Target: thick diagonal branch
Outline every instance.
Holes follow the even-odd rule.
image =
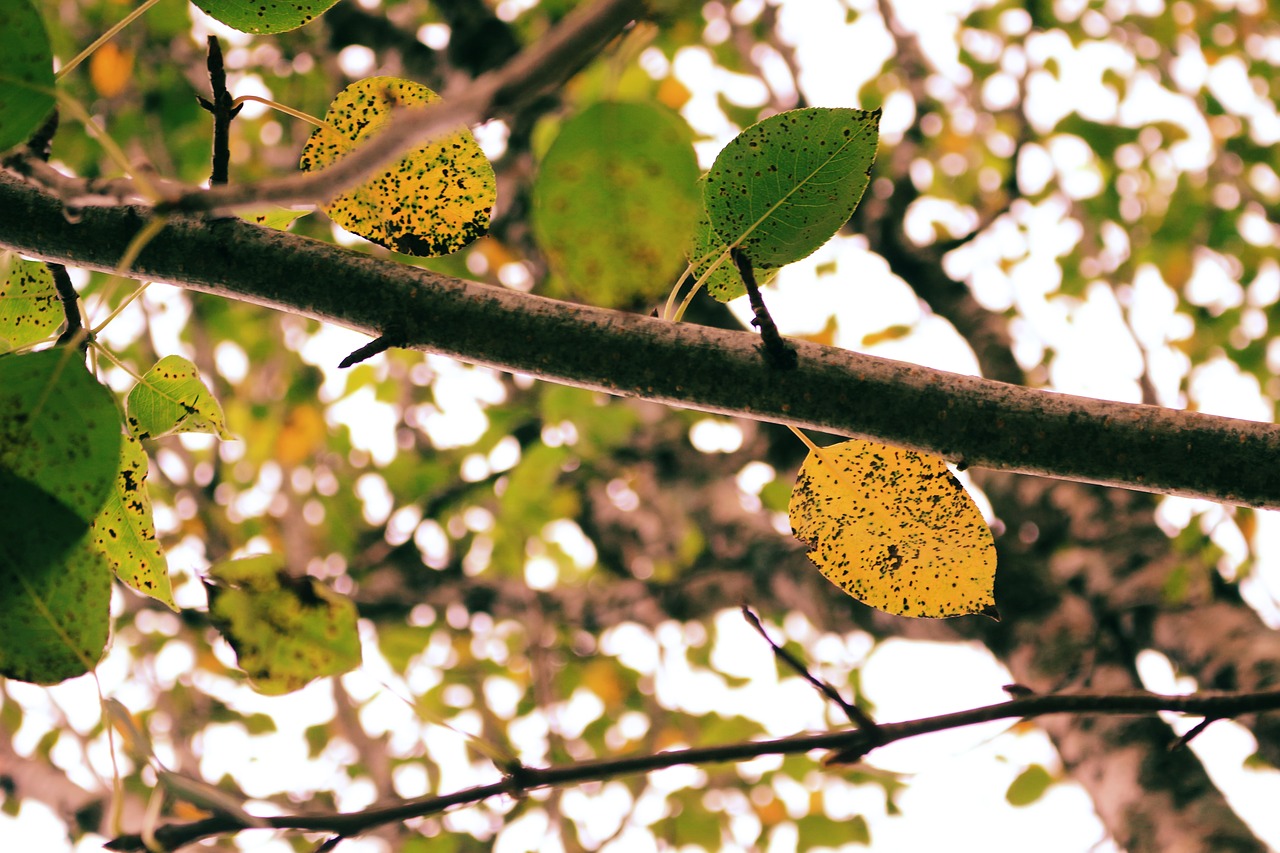
[[[233,220],[210,222],[176,217],[145,247],[130,274],[279,309],[377,335],[392,326],[403,329],[407,346],[567,384],[721,414],[736,415],[834,433],[876,438],[966,464],[1271,508],[1280,507],[1280,481],[1271,474],[1280,452],[1280,427],[1184,411],[1095,400],[1034,390],[797,341],[798,367],[784,381],[759,358],[757,336],[576,305],[444,276]],[[110,272],[144,221],[140,211],[127,208],[88,208],[77,223],[68,222],[57,200],[0,173],[0,245],[47,260]]]

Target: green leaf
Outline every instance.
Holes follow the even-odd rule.
[[[600,102],[568,120],[543,159],[533,189],[534,233],[562,287],[569,293],[606,306],[624,306],[667,294],[681,265],[679,250],[694,226],[701,206],[697,184],[698,168],[689,127],[679,115],[656,104]]]
[[[31,0],[5,0],[0,6],[0,155],[25,142],[41,126],[55,106],[53,58],[48,35],[36,6]]]
[[[90,375],[78,350],[56,347],[40,352],[0,357],[0,468],[28,481],[68,507],[81,523],[76,531],[68,531],[67,541],[73,541],[87,529],[106,500],[118,471],[121,431],[113,394]],[[0,497],[0,513],[11,507],[11,500]]]
[[[213,433],[224,439],[235,438],[225,429],[225,420],[221,406],[202,381],[194,364],[181,356],[166,356],[156,363],[130,392],[127,400],[128,424],[138,439],[156,438],[173,433],[192,432]]]
[[[721,302],[727,302],[746,294],[745,285],[733,261],[728,258],[728,245],[712,227],[708,216],[704,209],[698,220],[694,239],[688,251],[688,255],[693,267],[694,280],[705,280],[704,285],[709,295]],[[753,263],[758,284],[763,285],[768,283],[776,276],[777,268],[762,268]]]
[[[847,221],[864,193],[876,150],[880,112],[843,108],[806,108],[777,114],[745,129],[721,151],[705,180],[704,202],[714,230],[728,243],[736,241],[758,268],[776,268],[808,256],[831,237]]]
[[[165,557],[156,539],[150,499],[147,489],[148,458],[139,441],[132,436],[125,436],[115,488],[92,525],[92,541],[108,562],[116,576],[126,585],[142,594],[156,599],[176,611]]]
[[[408,153],[392,167],[359,186],[340,195],[322,208],[336,224],[373,242],[406,255],[435,256],[455,252],[487,232],[491,208],[496,200],[496,184],[492,166],[468,129],[462,128]],[[304,172],[322,169],[354,150],[358,144],[382,131],[394,108],[419,108],[440,101],[439,95],[419,83],[392,77],[370,77],[347,86],[333,101],[325,117],[328,127],[317,129],[305,144],[299,166]]]
[[[257,0],[193,0],[194,4],[212,17],[227,25],[244,32],[259,34],[283,32],[301,27],[318,17],[335,4],[337,0]]]
[[[240,217],[246,221],[275,230],[285,231],[298,219],[309,214],[310,210],[297,210],[281,207],[272,207],[262,210],[248,211],[241,213]]]
[[[788,511],[795,536],[809,546],[809,556],[826,577],[856,599],[890,614],[935,618],[971,614],[996,615],[993,592],[996,556],[992,535],[975,503],[942,459],[858,439],[811,451],[799,472]]]
[[[121,433],[113,396],[88,373],[78,350],[57,348],[34,353],[0,357],[0,674],[34,683],[53,683],[91,671],[105,648],[109,627],[110,574],[104,559],[90,545],[89,526],[110,493],[119,461]]]
[[[1019,807],[1030,805],[1038,801],[1055,780],[1048,770],[1038,764],[1032,764],[1025,769],[1015,778],[1006,791],[1005,799],[1012,805]]]
[[[355,604],[312,578],[292,578],[283,572],[283,559],[276,555],[262,555],[218,563],[209,570],[210,582],[206,582],[210,619],[236,651],[239,664],[262,694],[281,694],[298,690],[315,678],[346,672],[359,665],[361,659]]]
[[[67,504],[5,468],[0,466],[0,675],[40,684],[53,684],[91,671],[103,653],[109,633],[110,573],[102,556],[90,547],[86,523]]]
[[[0,252],[0,354],[48,339],[58,328],[64,317],[52,275],[47,265],[41,262],[26,260],[11,252]]]

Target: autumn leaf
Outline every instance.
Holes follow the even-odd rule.
[[[799,473],[788,510],[795,536],[810,546],[809,556],[827,578],[855,598],[875,608],[897,615],[937,618],[970,614],[996,615],[993,591],[996,557],[992,535],[975,503],[942,459],[859,439],[811,451]]]

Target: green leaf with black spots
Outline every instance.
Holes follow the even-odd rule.
[[[737,243],[758,269],[777,268],[810,255],[846,223],[866,190],[877,144],[880,110],[866,111],[848,108],[805,108],[777,114],[745,129],[720,152],[704,183],[704,203],[713,228],[726,243]]]
[[[91,547],[86,522],[77,512],[38,486],[0,466],[0,675],[38,684],[53,684],[91,671],[101,657],[109,637],[110,572],[101,554]]]
[[[64,316],[52,275],[47,265],[41,262],[23,259],[13,252],[0,252],[0,354],[48,339],[61,326]]]
[[[154,598],[176,611],[165,556],[156,539],[151,503],[147,488],[148,458],[139,441],[132,436],[125,436],[115,487],[92,526],[92,543],[105,557],[116,576],[129,587],[144,595]]]
[[[227,431],[221,405],[201,380],[198,369],[191,361],[179,356],[166,356],[156,363],[131,390],[127,399],[128,423],[135,436],[140,439],[152,439],[173,433],[192,432],[212,433],[223,439],[235,438]]]
[[[122,438],[118,412],[113,394],[87,371],[82,355],[76,349],[54,348],[38,352],[0,356],[0,468],[28,481],[68,507],[80,524],[61,538],[74,542],[96,517],[111,490],[117,472]],[[0,515],[13,508],[12,499],[0,495]]]
[[[689,127],[679,115],[656,104],[601,102],[569,119],[542,160],[533,189],[534,233],[562,287],[569,294],[606,306],[626,306],[665,295],[682,265],[679,250],[694,227],[701,208],[696,157]]]
[[[40,128],[55,106],[53,57],[49,38],[36,4],[28,0],[4,0],[0,5],[0,155],[25,142]]]
[[[239,664],[259,692],[276,695],[298,690],[315,678],[347,672],[360,664],[361,657],[355,604],[311,577],[293,578],[284,573],[283,559],[276,555],[261,555],[215,564],[208,573],[209,618],[236,651]]]
[[[996,616],[993,593],[996,557],[992,534],[975,503],[942,459],[859,439],[810,451],[799,472],[788,511],[795,536],[809,546],[809,557],[828,579],[858,600],[894,615],[937,618],[970,614]]]
[[[727,302],[746,294],[746,287],[734,263],[728,256],[728,245],[712,227],[708,216],[704,209],[699,217],[693,241],[688,250],[689,259],[693,266],[692,274],[695,281],[705,279],[704,285],[709,295],[721,302]],[[758,285],[768,284],[776,276],[777,268],[762,268],[753,264]]]
[[[404,254],[429,257],[453,253],[488,232],[491,210],[496,200],[496,185],[493,167],[468,129],[462,128],[411,151],[385,171],[365,183],[343,193],[322,208],[336,224],[375,243]],[[394,109],[419,109],[441,100],[435,92],[419,83],[392,77],[370,77],[347,86],[334,100],[325,116],[327,127],[316,129],[304,147],[299,166],[304,172],[322,169],[354,150],[360,143],[382,131]]]
[[[212,17],[231,27],[245,32],[259,34],[286,32],[295,29],[313,21],[335,4],[337,0],[250,0],[193,0],[194,4]]]
[[[296,210],[277,206],[263,209],[242,212],[239,217],[246,221],[275,230],[286,231],[298,219],[309,214],[311,210]]]
[[[1006,799],[1011,805],[1019,807],[1031,805],[1038,801],[1055,781],[1053,777],[1046,768],[1038,764],[1032,764],[1024,769],[1009,786],[1006,792]]]

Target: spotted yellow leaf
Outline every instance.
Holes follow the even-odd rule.
[[[322,208],[336,224],[373,242],[401,253],[418,256],[439,256],[459,250],[488,231],[490,212],[497,198],[493,167],[468,129],[462,128],[412,151],[379,175],[339,196]],[[421,108],[441,99],[434,91],[418,83],[393,77],[372,77],[350,84],[332,102],[324,120],[328,126],[315,131],[304,147],[299,168],[309,172],[328,166],[383,129],[395,108]]]
[[[809,546],[809,556],[827,578],[855,598],[871,606],[896,615],[936,618],[972,614],[997,617],[993,593],[996,556],[992,535],[975,503],[941,459],[864,440],[852,440],[811,452],[800,470],[788,509],[794,535]]]

